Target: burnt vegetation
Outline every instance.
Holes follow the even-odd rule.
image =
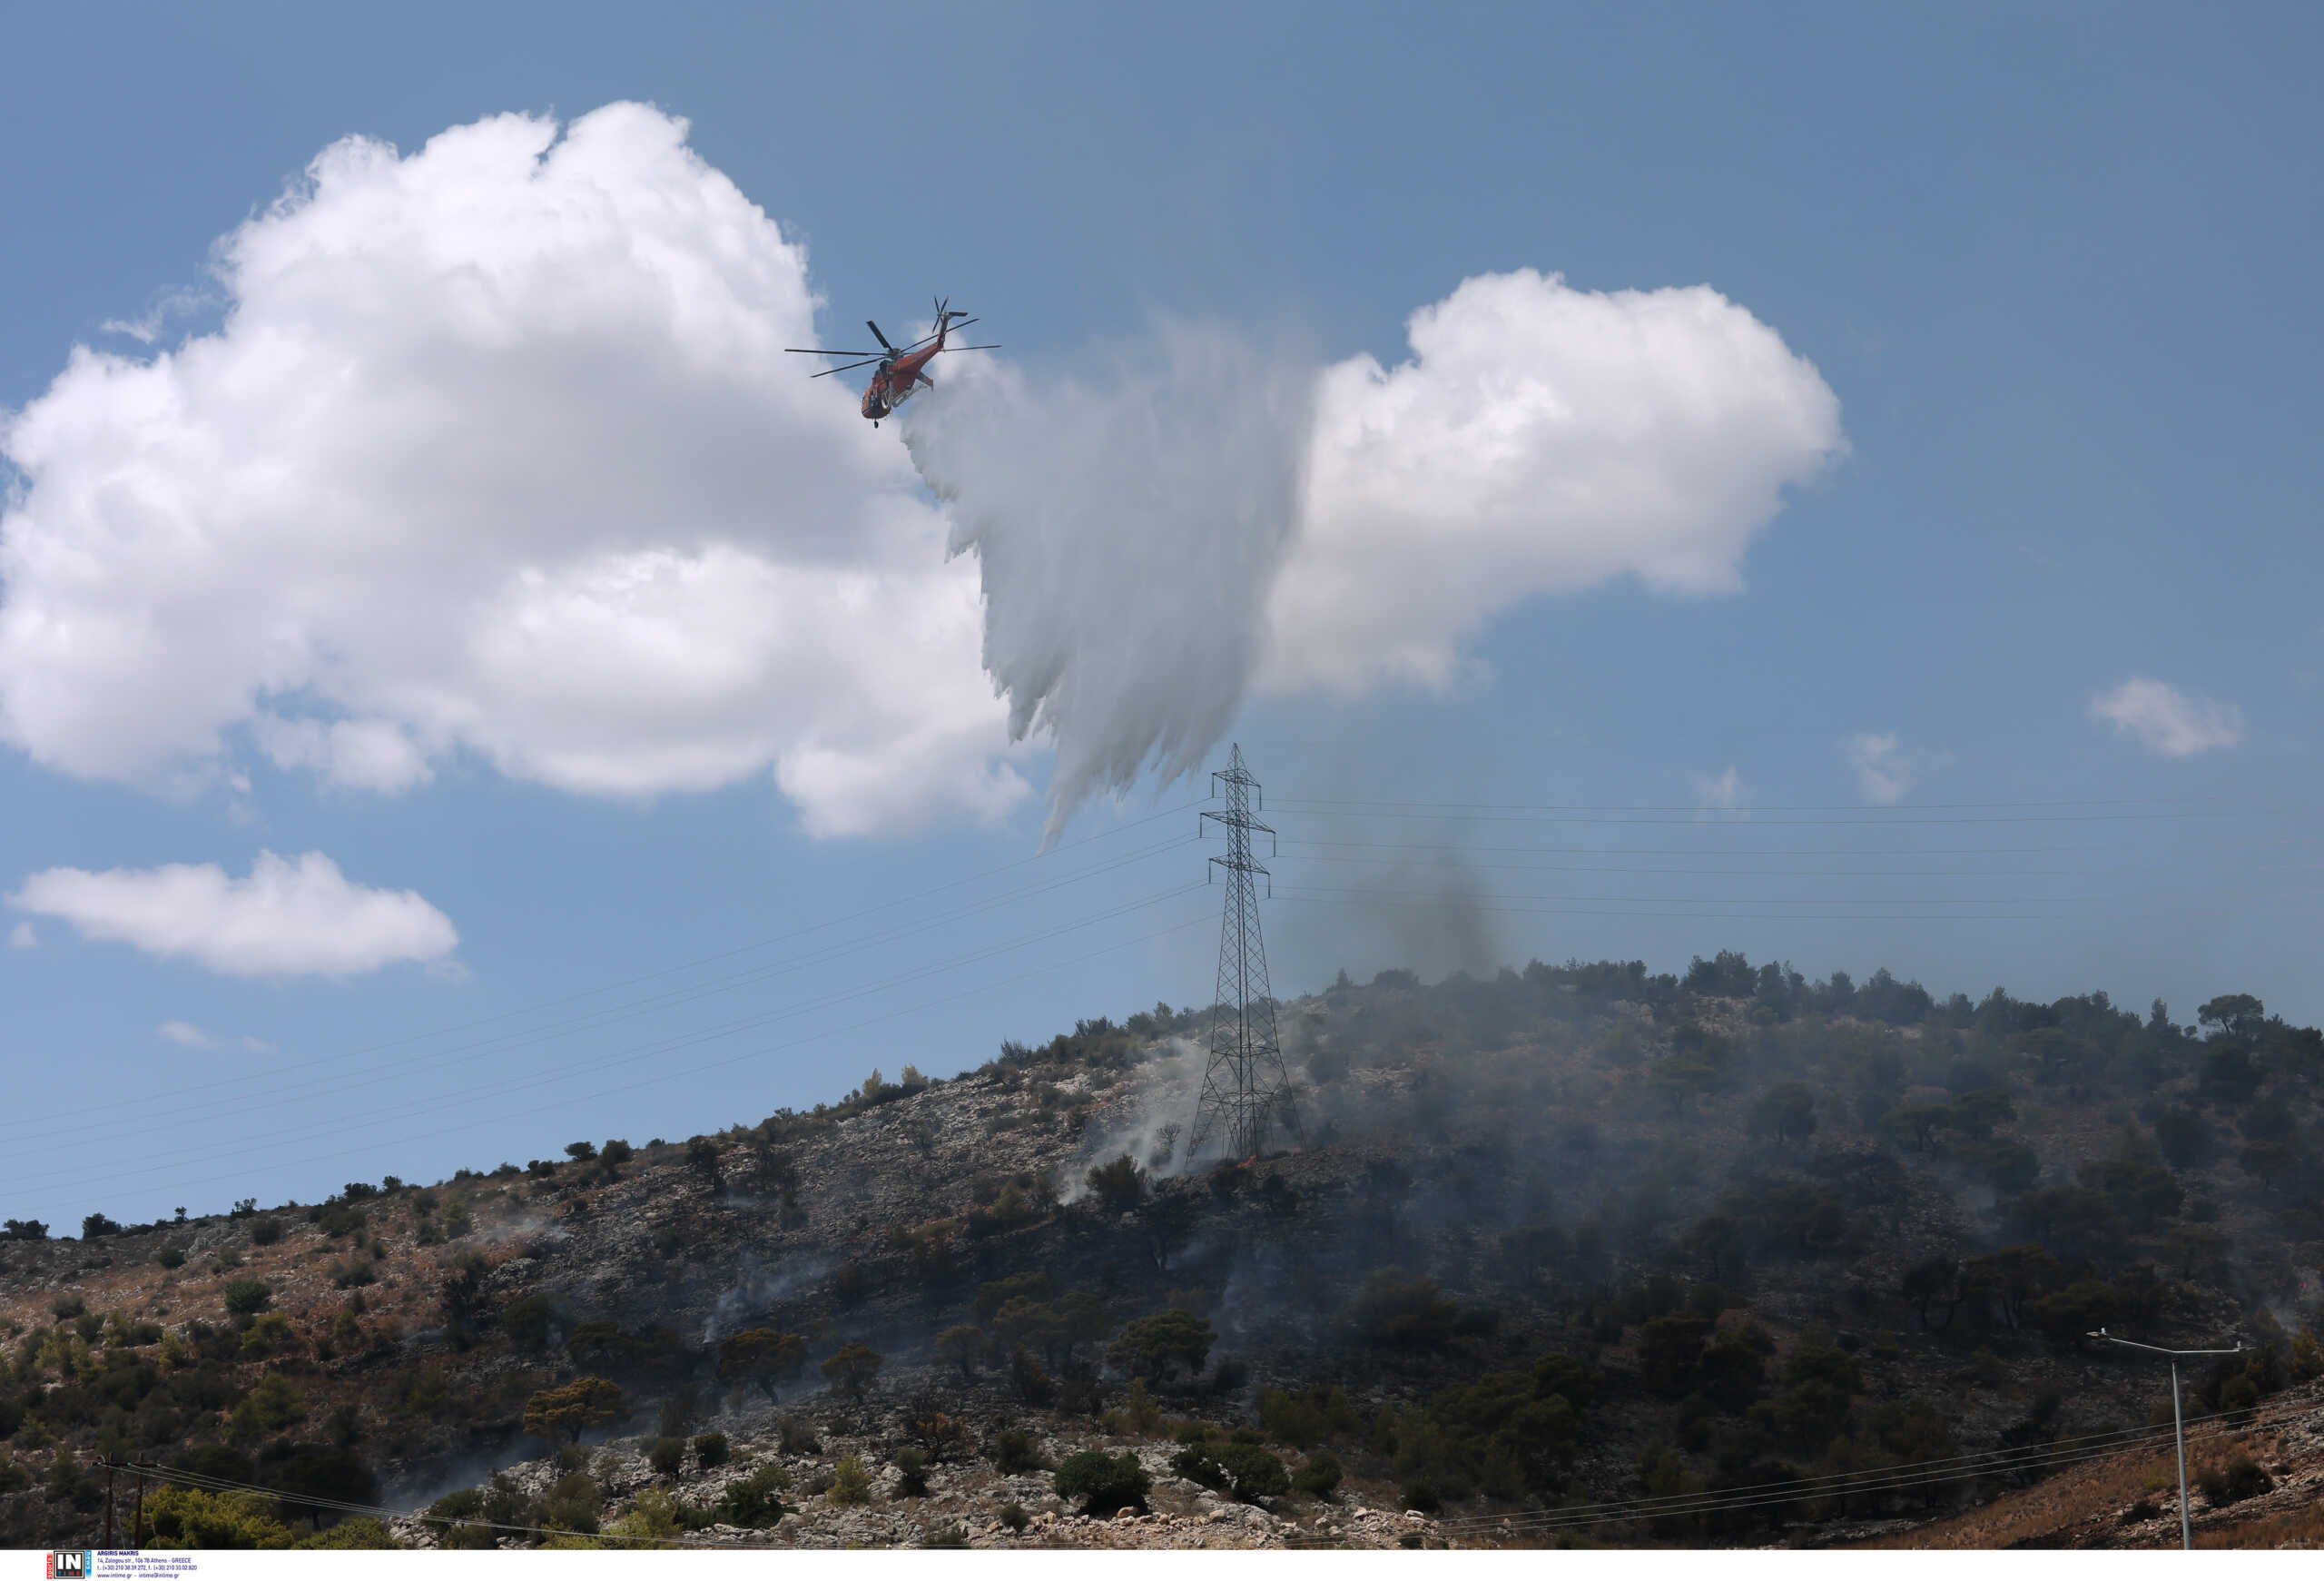
[[[1941,999],[1883,970],[1861,984],[1724,954],[1668,976],[1634,963],[1571,963],[1428,984],[1398,971],[1282,1005],[1307,1143],[1247,1161],[1181,1157],[1195,1011],[1095,1020],[949,1080],[875,1072],[839,1102],[675,1143],[582,1142],[434,1185],[352,1183],[327,1202],[134,1226],[91,1215],[78,1241],[9,1219],[0,1260],[0,1538],[15,1546],[84,1546],[96,1528],[98,1457],[159,1459],[268,1494],[172,1493],[171,1530],[216,1546],[411,1540],[453,1546],[670,1539],[688,1532],[797,1530],[818,1513],[905,1508],[987,1477],[990,1510],[950,1507],[925,1541],[1187,1503],[1300,1512],[1370,1506],[1461,1516],[1755,1488],[2146,1427],[2164,1388],[2152,1369],[2083,1338],[2102,1325],[2159,1344],[2246,1344],[2189,1378],[2188,1412],[2249,1417],[2324,1373],[2314,1329],[2324,1252],[2324,1039],[2238,993],[2204,1003],[2191,1023],[2084,997]],[[1852,1521],[1923,1519],[2011,1487],[1992,1475],[1677,1513],[1597,1527],[1600,1541],[1741,1543]],[[340,1522],[335,1505],[427,1497],[466,1477],[418,1523]],[[2263,1498],[2274,1484],[2257,1465],[2221,1468],[2203,1494],[2219,1509]]]

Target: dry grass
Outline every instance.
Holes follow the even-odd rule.
[[[1851,1546],[1881,1549],[1960,1548],[1990,1549],[2015,1546],[2082,1546],[2096,1538],[2134,1546],[2175,1546],[2177,1536],[2177,1476],[2174,1452],[2167,1440],[2157,1449],[2067,1468],[2034,1487],[1928,1525],[1870,1538]],[[2324,1538],[2324,1511],[2308,1508],[2273,1511],[2245,1520],[2233,1509],[2210,1514],[2199,1493],[2194,1497],[2195,1546],[2229,1548],[2303,1546]],[[2210,1437],[2189,1447],[2189,1483],[2208,1468],[2221,1467],[2240,1453],[2271,1465],[2280,1458],[2285,1448],[2272,1433]],[[2156,1518],[2128,1529],[2114,1526],[2118,1514],[2142,1498],[2150,1498],[2160,1512]]]

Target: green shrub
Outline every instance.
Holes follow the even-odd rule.
[[[1333,1437],[1352,1436],[1360,1430],[1360,1422],[1340,1387],[1324,1385],[1296,1392],[1270,1388],[1262,1392],[1260,1406],[1261,1423],[1267,1434],[1277,1440],[1302,1449]]]
[[[928,1494],[927,1458],[924,1453],[916,1448],[905,1448],[897,1453],[895,1459],[900,1473],[893,1497],[925,1497]]]
[[[1082,1500],[1082,1514],[1108,1515],[1124,1507],[1143,1507],[1152,1483],[1135,1453],[1126,1451],[1116,1457],[1092,1449],[1072,1455],[1060,1464],[1054,1477],[1055,1490],[1061,1498]]]
[[[1293,1484],[1282,1459],[1258,1445],[1230,1441],[1187,1448],[1174,1457],[1170,1466],[1177,1475],[1248,1503],[1289,1492]]]
[[[1330,1449],[1318,1449],[1309,1456],[1305,1464],[1293,1478],[1293,1490],[1305,1497],[1320,1500],[1330,1499],[1343,1478],[1343,1468],[1336,1456]]]
[[[289,1546],[299,1550],[358,1550],[397,1549],[400,1546],[385,1523],[374,1517],[360,1516],[340,1521],[327,1528],[298,1538]]]
[[[551,1297],[539,1291],[515,1298],[500,1309],[500,1321],[503,1333],[517,1349],[537,1354],[548,1349],[558,1322],[556,1304]]]
[[[261,1247],[271,1245],[281,1240],[284,1230],[280,1220],[271,1217],[252,1220],[250,1229],[250,1238],[252,1244]]]
[[[1039,1452],[1037,1441],[1030,1432],[1019,1428],[1005,1428],[995,1436],[990,1453],[996,1470],[1004,1475],[1024,1474],[1047,1468],[1047,1463]]]
[[[849,1506],[868,1503],[871,1496],[871,1481],[869,1472],[858,1457],[851,1455],[842,1457],[835,1467],[832,1485],[828,1493],[829,1500],[835,1505]]]
[[[183,1266],[186,1260],[185,1252],[180,1248],[172,1246],[163,1248],[154,1255],[153,1261],[165,1270],[173,1270]]]
[[[952,1549],[965,1549],[970,1546],[964,1529],[957,1524],[948,1527],[932,1529],[923,1537],[921,1546],[924,1548]]]
[[[2222,1507],[2269,1492],[2276,1486],[2267,1473],[2249,1456],[2238,1455],[2224,1467],[2207,1467],[2198,1477],[2199,1488],[2213,1507]]]
[[[475,1519],[482,1514],[486,1499],[485,1491],[479,1487],[471,1487],[447,1494],[428,1506],[427,1513],[429,1517],[448,1520]]]
[[[730,1485],[723,1493],[714,1511],[716,1520],[747,1529],[759,1529],[778,1524],[788,1508],[778,1496],[792,1487],[789,1473],[777,1464],[763,1465],[744,1479]]]
[[[84,1299],[76,1292],[66,1291],[54,1297],[50,1303],[50,1309],[60,1321],[68,1320],[83,1315],[86,1310]]]
[[[238,1279],[229,1282],[223,1289],[222,1296],[225,1309],[229,1313],[238,1316],[254,1315],[267,1309],[271,1304],[271,1289],[264,1280],[256,1279]]]
[[[697,1465],[705,1470],[725,1464],[729,1456],[729,1445],[726,1436],[722,1432],[713,1431],[697,1436],[691,1443]]]
[[[1133,1159],[1126,1153],[1111,1162],[1090,1169],[1087,1183],[1107,1210],[1118,1215],[1137,1208],[1144,1199],[1147,1188],[1145,1177]]]
[[[1119,1369],[1166,1382],[1175,1369],[1182,1366],[1190,1373],[1201,1372],[1216,1335],[1206,1319],[1177,1309],[1129,1322],[1107,1350],[1107,1361]]]
[[[538,1525],[552,1530],[595,1536],[599,1528],[600,1493],[596,1485],[586,1474],[576,1472],[561,1477],[543,1497],[538,1507]]]
[[[661,1438],[653,1443],[647,1454],[648,1462],[658,1475],[666,1477],[676,1476],[682,1468],[685,1454],[685,1442],[681,1438]]]
[[[1013,1533],[1021,1533],[1030,1525],[1031,1517],[1020,1504],[1012,1500],[999,1510],[999,1518],[1001,1524]]]

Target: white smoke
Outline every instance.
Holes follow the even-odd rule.
[[[1099,387],[1071,380],[1036,383],[1013,369],[955,359],[911,413],[906,440],[922,476],[952,512],[951,552],[976,551],[985,595],[983,664],[1009,706],[1012,736],[1043,730],[1056,742],[1049,835],[1091,794],[1125,789],[1151,766],[1167,780],[1196,768],[1235,716],[1258,663],[1265,606],[1297,513],[1311,382],[1294,363],[1266,358],[1221,332],[1176,328]]]
[[[1149,766],[1167,779],[1195,767],[1220,738],[1255,682],[1271,693],[1356,696],[1385,685],[1447,686],[1460,670],[1460,647],[1494,618],[1528,599],[1634,577],[1657,591],[1699,596],[1739,589],[1743,552],[1797,487],[1843,450],[1837,399],[1813,367],[1749,312],[1707,287],[1604,293],[1576,291],[1557,276],[1521,271],[1474,278],[1411,318],[1412,359],[1390,371],[1364,355],[1323,369],[1263,354],[1216,331],[1167,331],[1102,382],[1037,382],[1004,365],[951,366],[907,425],[914,461],[953,516],[952,550],[977,552],[985,598],[984,665],[1009,706],[1013,735],[1049,734],[1059,754],[1049,798],[1050,835],[1089,795],[1125,788]]]
[[[782,347],[815,343],[805,251],[687,144],[685,124],[643,104],[612,104],[573,122],[502,115],[447,131],[409,154],[359,137],[326,148],[292,189],[220,242],[213,331],[154,340],[133,358],[76,349],[45,392],[0,420],[0,455],[16,479],[0,511],[0,740],[58,774],[168,789],[247,786],[253,759],[360,795],[415,794],[457,761],[580,795],[644,798],[769,778],[819,837],[1002,819],[1029,793],[1001,726],[1054,742],[1050,834],[1088,796],[1197,767],[1256,684],[1277,694],[1446,685],[1487,623],[1525,600],[1632,577],[1668,593],[1733,591],[1748,541],[1841,444],[1835,396],[1772,330],[1709,288],[1594,293],[1530,271],[1475,277],[1410,320],[1411,359],[1390,369],[1364,355],[1327,368],[1213,331],[1165,330],[1093,375],[1034,380],[978,354],[941,359],[939,388],[905,410],[913,461],[950,510],[931,509],[892,437],[861,421],[842,380],[811,380]]]

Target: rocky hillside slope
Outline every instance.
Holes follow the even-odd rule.
[[[2122,1489],[2078,1450],[2142,1448],[2159,1398],[2154,1369],[2081,1336],[2102,1323],[2159,1343],[2246,1345],[2191,1379],[2190,1413],[2273,1431],[2217,1507],[2270,1510],[2304,1482],[2324,1231],[2317,1198],[2322,1041],[2230,995],[2191,1029],[2088,999],[1940,1003],[1883,974],[1859,988],[1719,957],[1679,980],[1610,963],[1423,985],[1398,973],[1283,1006],[1300,1130],[1257,1160],[1186,1159],[1204,1018],[1165,1008],[1002,1055],[954,1080],[872,1078],[842,1102],[684,1141],[612,1140],[432,1185],[356,1182],[330,1201],[62,1239],[0,1240],[0,1538],[26,1546],[94,1540],[103,1519],[100,1459],[168,1464],[181,1484],[150,1511],[164,1541],[505,1543],[1434,1544],[1825,1542],[1916,1529],[2022,1540],[1962,1514],[2083,1485],[2100,1504]],[[2145,1539],[2096,1505],[2050,1527],[2065,1541]],[[430,1506],[434,1518],[338,1519]]]

